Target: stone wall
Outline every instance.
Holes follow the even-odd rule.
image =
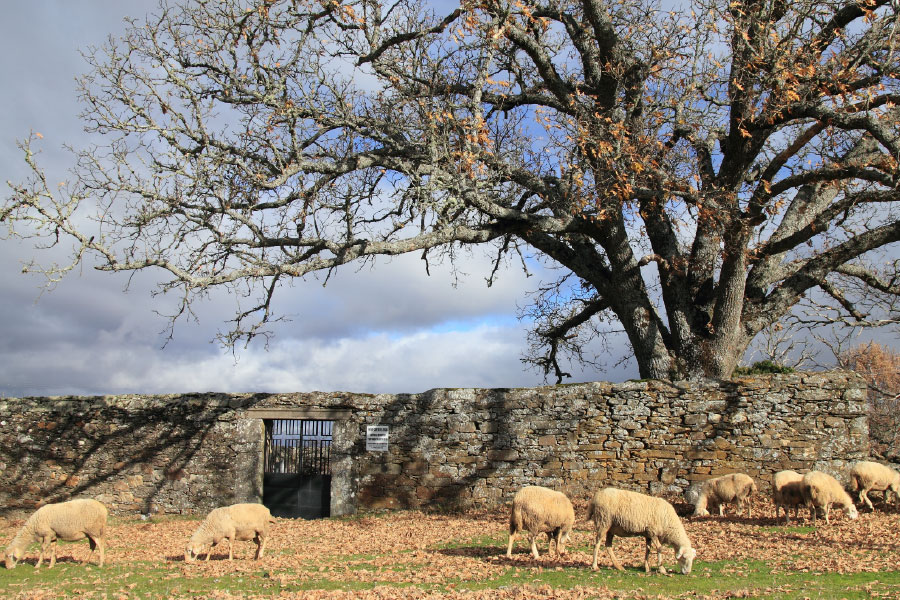
[[[0,504],[6,512],[79,495],[95,496],[116,511],[192,512],[240,501],[261,500],[264,418],[326,418],[334,420],[332,514],[349,514],[360,508],[444,506],[495,506],[508,501],[521,485],[538,484],[560,488],[575,496],[587,497],[597,486],[612,485],[657,493],[682,491],[692,481],[739,470],[760,478],[761,488],[775,470],[821,468],[838,474],[847,463],[869,455],[864,381],[854,375],[838,371],[743,378],[732,381],[594,383],[523,389],[440,389],[411,395],[375,395],[340,393],[270,394],[193,394],[185,395],[0,399]],[[366,451],[366,425],[389,426],[388,452]]]

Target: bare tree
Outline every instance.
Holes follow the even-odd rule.
[[[808,365],[815,364],[817,353],[804,331],[805,327],[800,326],[794,321],[789,319],[784,322],[775,322],[758,334],[749,348],[750,357],[747,362],[752,362],[752,358],[758,354],[766,361],[774,365],[788,367],[792,369],[800,369]]]
[[[872,289],[894,300],[900,291],[896,253],[899,237],[897,16],[885,0],[702,0],[670,13],[651,0],[465,0],[449,14],[435,14],[414,1],[336,0],[185,1],[134,25],[126,37],[90,54],[91,74],[83,80],[84,123],[108,142],[80,152],[70,185],[57,189],[47,184],[28,139],[22,145],[34,176],[15,186],[0,215],[13,234],[75,239],[73,262],[43,269],[52,281],[92,254],[103,271],[163,270],[169,277],[162,290],[181,292],[183,312],[197,295],[222,285],[248,297],[249,304],[236,314],[226,344],[254,336],[276,313],[272,300],[283,281],[384,255],[453,253],[459,246],[487,245],[501,261],[509,253],[540,257],[563,275],[536,295],[530,362],[563,380],[562,358],[586,360],[585,341],[614,329],[626,334],[643,377],[728,376],[754,337],[818,289],[837,313],[867,323],[865,299]]]

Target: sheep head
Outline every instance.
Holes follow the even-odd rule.
[[[11,569],[15,567],[17,563],[23,556],[23,550],[16,548],[3,552],[2,558],[6,568]]]
[[[687,575],[691,573],[693,561],[696,556],[696,550],[691,547],[684,547],[679,549],[676,555],[679,564],[680,570],[683,575]]]
[[[202,550],[201,546],[190,541],[185,548],[185,562],[193,562],[194,558],[199,557]]]

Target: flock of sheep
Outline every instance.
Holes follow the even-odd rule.
[[[3,557],[6,568],[13,568],[23,557],[28,547],[38,541],[41,545],[36,567],[40,567],[49,548],[49,567],[55,566],[57,539],[74,542],[88,537],[92,557],[95,550],[99,549],[99,566],[103,566],[105,557],[105,532],[108,512],[104,504],[92,499],[76,499],[59,503],[45,505],[31,515],[5,550]],[[233,560],[233,541],[255,540],[257,547],[255,558],[260,559],[263,554],[270,524],[275,522],[268,508],[261,504],[245,503],[213,509],[194,532],[187,544],[184,555],[185,561],[191,562],[205,550],[207,562],[212,548],[223,541],[228,541],[229,560]]]
[[[656,550],[658,571],[665,574],[661,559],[662,546],[672,546],[682,574],[690,574],[696,553],[673,506],[664,499],[639,493],[612,488],[603,488],[594,495],[588,506],[588,520],[593,521],[595,530],[592,569],[598,570],[598,553],[601,542],[605,542],[607,552],[614,567],[623,570],[612,549],[613,537],[643,537],[647,543],[643,569],[649,573],[651,551]],[[568,498],[560,492],[539,486],[527,486],[519,491],[514,498],[510,517],[507,556],[511,558],[514,539],[519,534],[527,531],[533,556],[538,557],[536,538],[542,533],[547,533],[550,550],[561,556],[575,520],[574,508]],[[788,507],[794,507],[795,519],[801,505],[807,505],[813,524],[821,510],[828,524],[832,506],[842,508],[851,520],[859,516],[851,497],[834,477],[821,471],[811,471],[803,475],[793,471],[780,471],[773,476],[773,500],[778,518],[780,508],[784,511],[785,523],[789,522]],[[709,506],[716,506],[721,517],[724,513],[724,504],[736,504],[741,512],[747,507],[748,517],[752,518],[752,509],[748,499],[759,490],[753,479],[741,472],[708,479],[685,493],[694,508],[693,516],[709,516]],[[875,510],[868,496],[869,491],[883,491],[887,503],[891,491],[900,505],[900,473],[889,467],[870,461],[861,461],[854,464],[849,471],[850,489],[859,493],[859,502]]]
[[[690,574],[696,553],[673,506],[664,499],[622,489],[604,488],[595,493],[588,506],[588,520],[593,521],[595,530],[592,570],[598,570],[598,550],[603,541],[614,568],[624,570],[611,548],[614,537],[643,537],[647,543],[643,569],[649,573],[651,551],[656,550],[658,572],[665,574],[661,555],[663,546],[673,547],[682,574]],[[30,516],[2,554],[6,568],[14,568],[32,543],[41,543],[36,567],[40,567],[49,548],[49,567],[55,566],[57,540],[74,541],[88,538],[91,551],[99,550],[99,566],[104,565],[107,510],[103,503],[90,499],[78,499],[42,506]],[[542,486],[525,486],[515,495],[511,507],[507,556],[511,557],[515,538],[520,534],[528,535],[533,557],[539,558],[535,539],[543,532],[548,536],[550,550],[561,556],[575,521],[573,505],[565,494]],[[236,504],[212,510],[191,536],[185,550],[185,561],[192,561],[206,551],[207,562],[214,546],[227,540],[230,561],[233,557],[233,541],[252,540],[257,544],[256,559],[262,558],[270,524],[275,522],[267,508],[260,504]],[[789,522],[788,509],[793,506],[796,518],[801,505],[807,506],[813,523],[821,510],[828,524],[831,507],[836,506],[844,510],[850,519],[857,519],[858,513],[852,499],[835,478],[821,471],[810,471],[804,475],[791,471],[780,471],[773,477],[773,498],[777,516],[784,509],[785,523]],[[694,516],[709,515],[709,507],[716,507],[722,516],[724,504],[736,504],[741,512],[746,505],[750,518],[753,512],[747,500],[758,490],[755,481],[746,474],[736,473],[710,479],[687,491],[687,499],[694,507]],[[875,510],[868,496],[869,491],[883,491],[887,503],[891,491],[900,505],[900,473],[879,463],[862,461],[852,465],[849,473],[850,489],[859,493],[859,502]]]

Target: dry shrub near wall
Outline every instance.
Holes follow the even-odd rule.
[[[862,376],[868,387],[868,404],[869,430],[872,450],[876,455],[895,462],[900,461],[900,353],[873,341],[853,348],[841,354],[838,358],[840,364]]]

